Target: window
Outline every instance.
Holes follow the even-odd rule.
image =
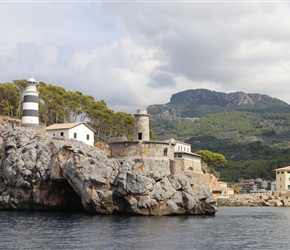
[[[165,148],[164,151],[164,156],[167,156],[168,150],[168,148]]]
[[[74,133],[74,137],[76,140],[77,136],[77,133]]]
[[[280,174],[280,172],[277,172],[277,174]]]
[[[290,190],[290,185],[288,185],[287,189]]]
[[[64,132],[61,132],[60,135],[63,136],[64,136]]]
[[[138,134],[138,140],[142,140],[142,133],[140,131]]]
[[[87,134],[86,137],[87,140],[89,140],[89,134]]]

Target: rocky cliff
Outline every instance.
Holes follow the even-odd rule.
[[[35,130],[19,127],[12,128],[12,123],[0,121],[0,209],[37,210],[84,210],[89,212],[105,214],[122,213],[149,215],[202,214],[215,214],[216,210],[215,204],[216,200],[212,196],[209,190],[188,173],[168,175],[159,167],[162,163],[155,159],[145,163],[129,160],[119,164],[117,160],[108,157],[107,152],[95,147],[90,147],[83,143],[75,140],[69,140],[62,137],[54,137],[42,131]]]

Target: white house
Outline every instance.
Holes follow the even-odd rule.
[[[174,150],[174,158],[175,164],[177,169],[184,170],[192,170],[198,172],[202,172],[201,165],[201,156],[197,154],[191,152],[191,145],[187,143],[172,139],[167,141],[173,142],[175,143]]]
[[[175,139],[175,143],[176,143],[174,148],[176,152],[177,151],[180,151],[191,152],[191,146],[190,144],[179,141],[176,141]]]
[[[279,191],[286,191],[290,190],[290,166],[287,166],[287,167],[275,169],[274,171],[276,172],[276,190]]]
[[[74,139],[79,140],[91,146],[94,146],[94,136],[95,130],[93,129],[88,125],[82,122],[76,122],[72,123],[54,124],[47,127],[46,128],[46,132],[47,132],[55,136],[63,136],[70,139]]]

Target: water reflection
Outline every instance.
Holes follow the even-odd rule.
[[[288,235],[290,228],[290,208],[248,207],[230,208],[220,208],[218,213],[214,216],[171,216],[161,217],[129,216],[110,216],[75,213],[18,212],[6,211],[0,211],[0,223],[1,227],[0,242],[0,249],[116,249],[120,250],[125,249],[255,249],[287,249],[290,242]]]

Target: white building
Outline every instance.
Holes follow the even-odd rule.
[[[202,172],[201,165],[201,156],[197,154],[191,152],[191,146],[190,144],[179,141],[177,141],[173,139],[172,139],[168,141],[170,141],[175,143],[174,150],[174,159],[177,169],[186,170],[192,170],[198,172]]]
[[[274,171],[276,172],[276,190],[279,191],[286,191],[290,190],[290,166],[287,166],[287,167],[275,169]]]
[[[177,151],[180,151],[191,152],[191,146],[190,144],[178,141],[175,140],[176,145],[175,145],[174,149]]]
[[[270,190],[272,191],[276,191],[276,181],[272,181],[270,185]]]
[[[63,136],[70,139],[74,139],[79,140],[91,146],[94,146],[94,136],[95,130],[94,130],[88,125],[82,122],[74,122],[74,123],[54,124],[47,127],[46,128],[46,132],[47,132],[55,136]]]

